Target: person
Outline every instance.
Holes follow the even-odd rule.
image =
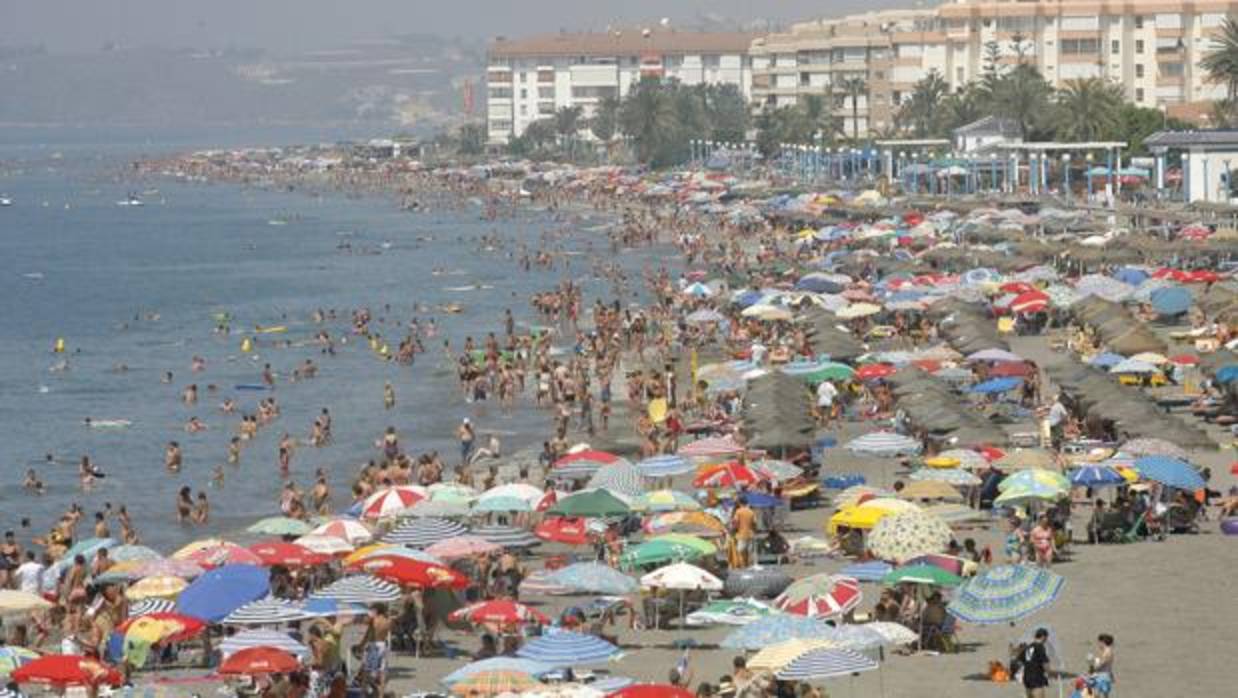
[[[468,464],[471,456],[476,435],[470,419],[466,417],[462,421],[460,425],[457,429],[457,436],[460,442],[461,464]]]
[[[174,472],[179,471],[182,465],[182,451],[177,441],[169,441],[165,449],[165,455],[164,459],[167,470]]]
[[[391,622],[386,604],[380,603],[374,605],[370,611],[366,630],[362,642],[362,670],[368,683],[376,688],[376,695],[384,695],[387,681],[387,657],[390,638]]]
[[[1060,447],[1063,437],[1063,433],[1069,416],[1069,412],[1063,404],[1060,393],[1054,396],[1054,401],[1048,412],[1046,420],[1049,428],[1050,440],[1052,447],[1056,450]]]
[[[1052,563],[1055,551],[1054,534],[1048,516],[1041,516],[1029,536],[1035,554],[1036,564],[1042,567],[1049,567]]]
[[[25,489],[36,494],[42,495],[45,489],[43,483],[33,468],[28,468],[26,476],[23,485]]]
[[[25,561],[14,571],[13,576],[20,591],[36,595],[40,592],[43,573],[46,567],[39,563],[33,550],[26,550],[25,555]]]
[[[687,689],[691,684],[693,674],[689,666],[689,649],[685,649],[677,663],[669,672],[668,679],[668,683],[673,686],[680,688]]]
[[[1025,689],[1025,698],[1045,698],[1048,684],[1048,666],[1050,661],[1045,645],[1048,638],[1048,631],[1043,627],[1036,630],[1034,636],[1034,641],[1022,647],[1019,654],[1016,658],[1017,667],[1022,669],[1022,682]]]
[[[210,508],[206,492],[200,490],[197,495],[197,500],[191,514],[192,521],[196,524],[208,524]]]
[[[385,383],[383,392],[384,408],[387,410],[394,408],[396,402],[396,398],[394,389],[390,382]]]
[[[1114,638],[1111,634],[1103,633],[1098,635],[1095,655],[1089,655],[1089,665],[1094,678],[1093,691],[1106,698],[1111,694],[1114,681]]]
[[[184,486],[179,490],[176,501],[177,522],[184,523],[191,520],[194,504],[190,487]]]
[[[732,527],[736,542],[739,559],[741,567],[747,567],[754,562],[753,544],[755,540],[756,514],[748,504],[747,497],[741,493],[738,498],[738,506],[732,515]]]

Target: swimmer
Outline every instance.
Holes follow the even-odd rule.
[[[187,433],[197,433],[208,430],[208,427],[196,416],[192,416],[185,424],[184,428]]]
[[[396,399],[394,389],[390,382],[385,383],[383,392],[384,396],[384,408],[388,410],[392,409],[395,405]]]
[[[230,439],[227,451],[227,463],[233,465],[239,464],[241,451],[241,445],[242,441],[239,436],[235,436]]]
[[[35,470],[31,467],[27,472],[23,485],[26,490],[39,495],[44,494],[45,490],[44,484],[39,478]]]
[[[219,409],[224,414],[231,414],[235,412],[236,406],[234,400],[230,398],[226,398],[220,405]]]
[[[170,370],[164,373],[161,379],[161,383],[168,384],[173,383],[173,374]]]
[[[217,465],[213,472],[211,480],[211,486],[217,488],[223,488],[226,474],[223,465]]]
[[[177,441],[171,441],[166,445],[164,458],[165,464],[165,468],[170,472],[177,472],[181,469],[183,454]]]
[[[206,361],[203,357],[195,355],[191,361],[191,372],[202,372],[206,367]]]
[[[198,397],[198,390],[196,384],[191,384],[185,388],[182,394],[182,400],[185,405],[192,405],[196,404]]]

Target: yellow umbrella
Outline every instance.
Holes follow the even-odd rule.
[[[51,608],[52,604],[36,594],[15,590],[0,590],[0,616],[19,614],[39,610]]]
[[[383,550],[394,547],[399,547],[392,544],[379,543],[375,543],[358,548],[342,559],[345,566],[350,565],[373,555],[380,554]]]
[[[185,559],[197,552],[201,550],[218,547],[225,544],[225,540],[214,538],[196,540],[182,547],[170,555],[169,557],[176,559]]]
[[[840,525],[851,528],[870,529],[887,516],[898,513],[922,511],[920,507],[911,502],[903,500],[890,498],[879,498],[867,501],[859,505],[844,508],[832,516],[829,521],[828,527],[829,533],[834,533]]]
[[[929,467],[936,468],[952,468],[957,467],[962,463],[958,458],[939,456],[924,459],[924,464]]]
[[[153,597],[165,598],[172,597],[180,593],[189,584],[182,578],[171,576],[155,576],[143,579],[128,588],[125,593],[126,597],[131,600],[138,600]]]
[[[792,639],[767,646],[762,649],[750,659],[746,663],[747,668],[753,671],[777,671],[807,652],[836,646],[834,642],[818,639]]]

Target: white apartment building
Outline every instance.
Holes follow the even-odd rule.
[[[490,46],[487,73],[487,127],[490,144],[502,144],[523,133],[531,122],[550,117],[562,107],[580,106],[588,119],[600,101],[606,97],[624,98],[632,85],[644,76],[674,78],[686,84],[735,84],[746,99],[751,97],[751,68],[747,51],[756,35],[749,33],[702,33],[659,28],[654,30],[627,30],[577,34],[564,33],[513,40],[499,39]]]
[[[804,94],[825,94],[851,134],[852,104],[841,84],[848,78],[863,77],[868,91],[858,99],[858,122],[861,135],[891,127],[894,108],[909,96],[915,83],[931,70],[937,70],[955,90],[980,77],[986,63],[986,46],[996,41],[1003,64],[1011,65],[1021,60],[1034,64],[1055,87],[1072,78],[1101,77],[1122,85],[1129,101],[1188,117],[1199,117],[1209,101],[1224,97],[1225,87],[1209,82],[1198,62],[1209,50],[1225,16],[1238,12],[1238,2],[1227,0],[1033,0],[958,0],[927,10],[877,12],[793,25],[789,31],[758,38],[752,44],[753,99],[757,104],[779,106],[794,104]]]

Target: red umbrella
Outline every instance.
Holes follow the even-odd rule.
[[[14,670],[10,675],[11,680],[20,684],[28,683],[49,685],[57,687],[74,686],[96,686],[105,684],[115,686],[120,686],[124,679],[116,669],[97,660],[79,655],[58,654],[40,657]]]
[[[292,654],[273,647],[259,646],[240,650],[234,653],[224,660],[217,670],[220,675],[237,675],[246,676],[285,673],[296,671],[300,665],[297,659]]]
[[[1000,362],[994,365],[989,371],[987,375],[992,378],[1001,377],[1023,377],[1031,373],[1030,366],[1024,362],[1008,361],[1010,362]]]
[[[855,375],[859,380],[864,381],[872,380],[887,377],[897,371],[893,364],[875,363],[862,365],[857,371]]]
[[[184,559],[193,562],[206,569],[211,569],[229,564],[245,564],[258,565],[263,564],[260,558],[247,548],[228,542],[224,542],[218,545],[202,548],[188,555]]]
[[[683,688],[665,684],[633,684],[616,691],[606,694],[606,698],[693,698],[695,694]]]
[[[981,446],[974,449],[988,460],[991,462],[1003,458],[1006,453],[1002,450],[992,446]]]
[[[528,623],[546,625],[550,624],[550,619],[538,611],[526,605],[510,600],[490,600],[476,603],[457,610],[451,613],[448,618],[452,621],[466,621],[476,624],[492,624],[506,627]]]
[[[440,588],[463,589],[469,585],[469,579],[456,571],[442,565],[394,555],[375,555],[355,562],[349,567],[401,585],[422,588]]]
[[[1200,359],[1196,356],[1188,354],[1180,354],[1169,357],[1169,361],[1175,364],[1182,365],[1197,365]]]
[[[693,486],[698,488],[711,487],[733,487],[740,484],[755,485],[761,478],[750,469],[736,461],[729,462],[707,466],[700,471],[693,481]]]
[[[1213,271],[1205,270],[1198,270],[1190,272],[1184,274],[1181,280],[1186,283],[1215,283],[1221,280],[1220,275]]]
[[[1035,287],[1026,282],[1008,282],[1001,285],[1000,289],[1003,293],[1018,294],[1034,291]]]
[[[569,464],[579,462],[598,463],[596,464],[605,465],[613,463],[619,460],[618,456],[607,452],[594,450],[585,450],[580,452],[569,454],[560,458],[553,463],[554,468],[562,467]]]
[[[1009,307],[1012,313],[1032,313],[1041,312],[1048,307],[1050,299],[1045,293],[1035,290],[1031,290],[1020,294],[1012,301]]]
[[[929,373],[934,373],[942,369],[941,362],[935,360],[921,359],[911,361],[910,363],[920,369]]]
[[[330,555],[315,552],[303,546],[293,543],[281,541],[267,541],[250,546],[249,550],[257,557],[262,565],[271,566],[278,565],[290,567],[303,567],[324,564],[333,560]]]
[[[571,545],[584,545],[590,543],[590,538],[585,519],[570,517],[552,517],[546,519],[536,526],[534,533],[537,537],[550,542],[556,542]]]

